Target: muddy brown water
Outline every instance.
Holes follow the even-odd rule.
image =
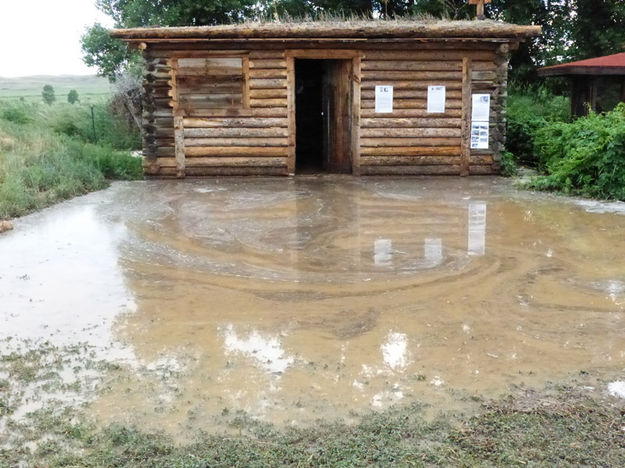
[[[240,409],[265,422],[304,425],[320,418],[353,420],[361,413],[395,404],[423,402],[435,411],[459,408],[473,395],[496,396],[516,384],[538,385],[582,371],[609,372],[625,370],[625,205],[578,201],[517,191],[507,181],[495,178],[371,179],[326,176],[285,179],[237,179],[116,183],[112,188],[67,202],[16,221],[15,230],[0,236],[0,336],[6,348],[17,339],[48,340],[59,345],[88,341],[100,357],[122,365],[114,375],[105,375],[87,410],[104,422],[125,421],[182,436],[198,429],[211,430]]]

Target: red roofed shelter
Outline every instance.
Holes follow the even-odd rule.
[[[618,102],[625,102],[625,52],[616,54],[557,65],[542,68],[538,71],[540,76],[565,76],[570,78],[572,84],[571,103],[571,114],[575,116],[582,116],[587,114],[589,108],[596,112],[611,111]]]

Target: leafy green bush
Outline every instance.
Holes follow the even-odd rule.
[[[507,124],[506,149],[515,155],[520,163],[531,166],[539,165],[534,155],[534,136],[537,130],[550,122],[565,122],[570,120],[570,108],[569,99],[561,96],[555,96],[543,88],[536,90],[524,90],[512,91],[508,99],[507,112]]]
[[[603,114],[592,113],[571,123],[559,122],[550,122],[535,131],[535,151],[540,162],[546,169],[547,175],[532,179],[529,183],[529,187],[544,190],[553,190],[574,194],[606,199],[616,199],[625,200],[625,104],[619,104],[614,111]]]
[[[25,124],[32,121],[32,106],[22,103],[15,103],[11,105],[5,105],[2,109],[0,114],[0,118],[19,124]]]
[[[516,157],[513,153],[507,151],[502,154],[501,165],[501,175],[505,177],[509,177],[513,176],[517,174],[517,170]]]

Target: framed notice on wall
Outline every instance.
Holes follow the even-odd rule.
[[[471,127],[471,149],[488,149],[489,145],[489,122],[472,122]]]
[[[489,131],[490,109],[490,94],[472,94],[472,115],[470,139],[470,149],[489,149]]]
[[[427,103],[427,113],[445,113],[445,108],[446,90],[445,86],[428,86]]]
[[[385,85],[376,85],[375,90],[375,113],[393,113],[393,86]]]

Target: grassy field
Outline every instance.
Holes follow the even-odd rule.
[[[57,76],[34,76],[11,78],[0,77],[0,100],[5,99],[23,99],[30,102],[41,102],[42,98],[41,93],[44,85],[48,84],[54,87],[57,102],[66,102],[69,91],[75,89],[78,93],[82,103],[91,102],[104,98],[110,97],[111,93],[111,86],[107,79],[93,75],[94,76],[65,75]]]
[[[61,101],[50,106],[42,103],[0,98],[0,220],[21,216],[62,200],[108,186],[108,180],[119,179],[136,179],[142,176],[140,158],[132,157],[129,152],[140,147],[138,132],[133,123],[121,117],[114,115],[107,100],[101,97],[93,107],[95,129],[91,118],[92,106],[84,102],[73,105]]]

